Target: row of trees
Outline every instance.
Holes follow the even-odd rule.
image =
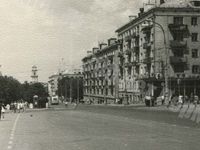
[[[79,103],[83,98],[83,78],[81,77],[63,77],[62,79],[58,80],[58,94],[60,97],[64,97],[65,99],[65,100],[73,102],[77,102],[78,99]]]
[[[22,84],[17,80],[12,77],[4,76],[0,76],[0,100],[4,102],[5,103],[9,103],[23,99],[24,100],[28,102],[33,102],[33,97],[34,95],[38,95],[38,97],[44,98],[45,100],[48,95],[47,91],[43,85],[44,84],[38,83],[31,84],[27,82],[25,82]]]

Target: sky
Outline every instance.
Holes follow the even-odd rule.
[[[129,21],[128,16],[137,14],[139,7],[143,7],[143,3],[148,0],[0,0],[0,63],[1,67],[0,69],[3,75],[12,76],[22,82],[27,81],[31,81],[31,69],[34,64],[38,67],[39,82],[48,82],[48,77],[57,72],[59,68],[65,69],[69,70],[73,68],[80,68],[82,64],[81,59],[87,55],[87,51],[98,45],[98,42],[106,42],[108,38],[116,37],[115,30]]]

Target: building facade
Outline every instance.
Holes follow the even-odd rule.
[[[118,35],[118,39],[122,42],[122,47],[119,47],[118,53],[119,61],[119,97],[125,102],[141,101],[145,95],[157,97],[165,95],[170,98],[173,94],[180,95],[185,95],[189,96],[192,94],[198,94],[200,89],[199,85],[200,69],[200,18],[200,1],[195,0],[189,1],[175,1],[165,2],[161,0],[161,4],[146,10],[141,7],[139,14],[129,22],[118,29],[116,31]]]
[[[49,77],[48,86],[48,92],[50,97],[58,95],[58,79],[62,77],[61,76],[60,74],[55,74]]]
[[[118,46],[120,46],[120,43],[114,38],[110,38],[112,39],[109,39],[107,44],[104,43],[100,44],[98,48],[93,48],[93,50],[88,52],[88,56],[82,59],[83,64],[84,86],[84,100],[88,102],[101,103],[114,103],[117,101],[118,97],[118,71],[119,73],[118,65]]]

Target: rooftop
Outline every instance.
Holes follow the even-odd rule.
[[[153,7],[145,12],[144,12],[134,19],[130,21],[124,25],[120,27],[116,30],[116,32],[120,32],[126,28],[127,27],[133,24],[148,14],[153,12],[157,10],[159,11],[160,10],[164,10],[168,11],[172,9],[173,10],[179,10],[183,11],[181,10],[185,9],[199,11],[200,11],[200,0],[165,0],[165,3],[162,4],[158,6],[154,7]]]
[[[159,7],[164,8],[183,8],[192,7],[190,2],[195,1],[200,1],[198,0],[164,0],[167,1],[159,6]]]

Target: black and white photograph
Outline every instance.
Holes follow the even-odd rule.
[[[200,150],[200,0],[0,0],[0,150]]]

